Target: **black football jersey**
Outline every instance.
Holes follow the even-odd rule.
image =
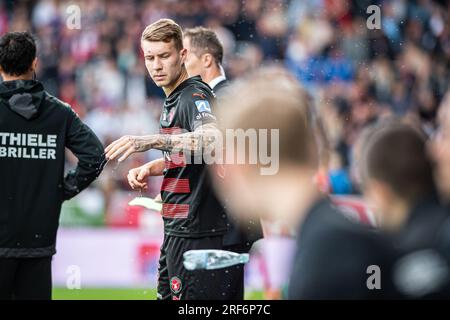
[[[165,234],[184,237],[200,237],[224,234],[227,229],[227,219],[223,207],[214,193],[210,176],[207,171],[207,166],[201,156],[189,155],[179,152],[169,152],[163,151],[165,163],[164,177],[161,188],[161,194],[163,202],[162,214],[164,221]],[[179,85],[165,100],[160,120],[160,133],[173,135],[195,131],[199,126],[210,123],[215,123],[216,119],[211,109],[215,97],[208,85],[197,76],[189,78]]]

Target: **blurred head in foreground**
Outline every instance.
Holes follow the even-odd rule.
[[[436,163],[436,169],[435,176],[437,184],[443,200],[447,203],[450,203],[450,89],[444,99],[440,107],[438,118],[439,127],[432,141],[431,147],[433,158]]]
[[[389,230],[395,230],[401,227],[407,219],[410,212],[419,202],[432,198],[435,194],[435,189],[432,164],[428,156],[426,148],[426,136],[411,124],[407,124],[397,119],[387,119],[367,130],[363,135],[364,140],[359,143],[361,149],[360,162],[362,185],[364,196],[376,214],[379,226]]]
[[[223,135],[227,137],[225,145],[225,178],[216,180],[216,185],[222,198],[226,199],[231,213],[242,219],[259,217],[285,223],[294,223],[300,220],[299,213],[308,209],[318,196],[317,188],[313,184],[313,178],[318,168],[318,149],[308,96],[295,79],[284,69],[277,67],[264,67],[233,83],[224,93],[218,113],[219,122]],[[245,157],[245,163],[239,163],[239,157]],[[234,139],[228,139],[232,134]]]

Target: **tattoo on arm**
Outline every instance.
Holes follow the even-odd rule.
[[[197,128],[194,132],[190,132],[174,135],[165,134],[155,135],[154,140],[152,144],[152,148],[164,151],[173,152],[184,151],[195,152],[199,152],[203,150],[213,148],[216,141],[216,138],[220,132],[214,124],[207,124]]]

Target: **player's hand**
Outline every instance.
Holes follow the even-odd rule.
[[[117,161],[121,162],[125,160],[132,154],[136,152],[141,152],[146,151],[150,149],[150,141],[151,136],[131,136],[127,135],[113,142],[108,146],[106,147],[105,151],[105,155],[108,160],[113,160],[121,155],[121,156]]]
[[[127,176],[128,182],[132,189],[141,189],[146,190],[148,187],[146,180],[151,174],[151,167],[147,164],[140,167],[136,168],[130,170]]]

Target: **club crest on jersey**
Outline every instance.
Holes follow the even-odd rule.
[[[169,112],[165,111],[163,112],[162,119],[163,121],[167,121],[171,122],[173,120],[175,112],[175,108],[172,108]]]
[[[173,120],[175,112],[175,108],[172,108],[169,113],[168,116],[168,121],[171,122]]]
[[[170,279],[170,285],[171,289],[174,294],[178,294],[182,289],[182,284],[181,280],[177,277],[175,276]]]
[[[199,112],[211,112],[211,110],[209,102],[206,100],[199,100],[195,101],[196,106]]]

